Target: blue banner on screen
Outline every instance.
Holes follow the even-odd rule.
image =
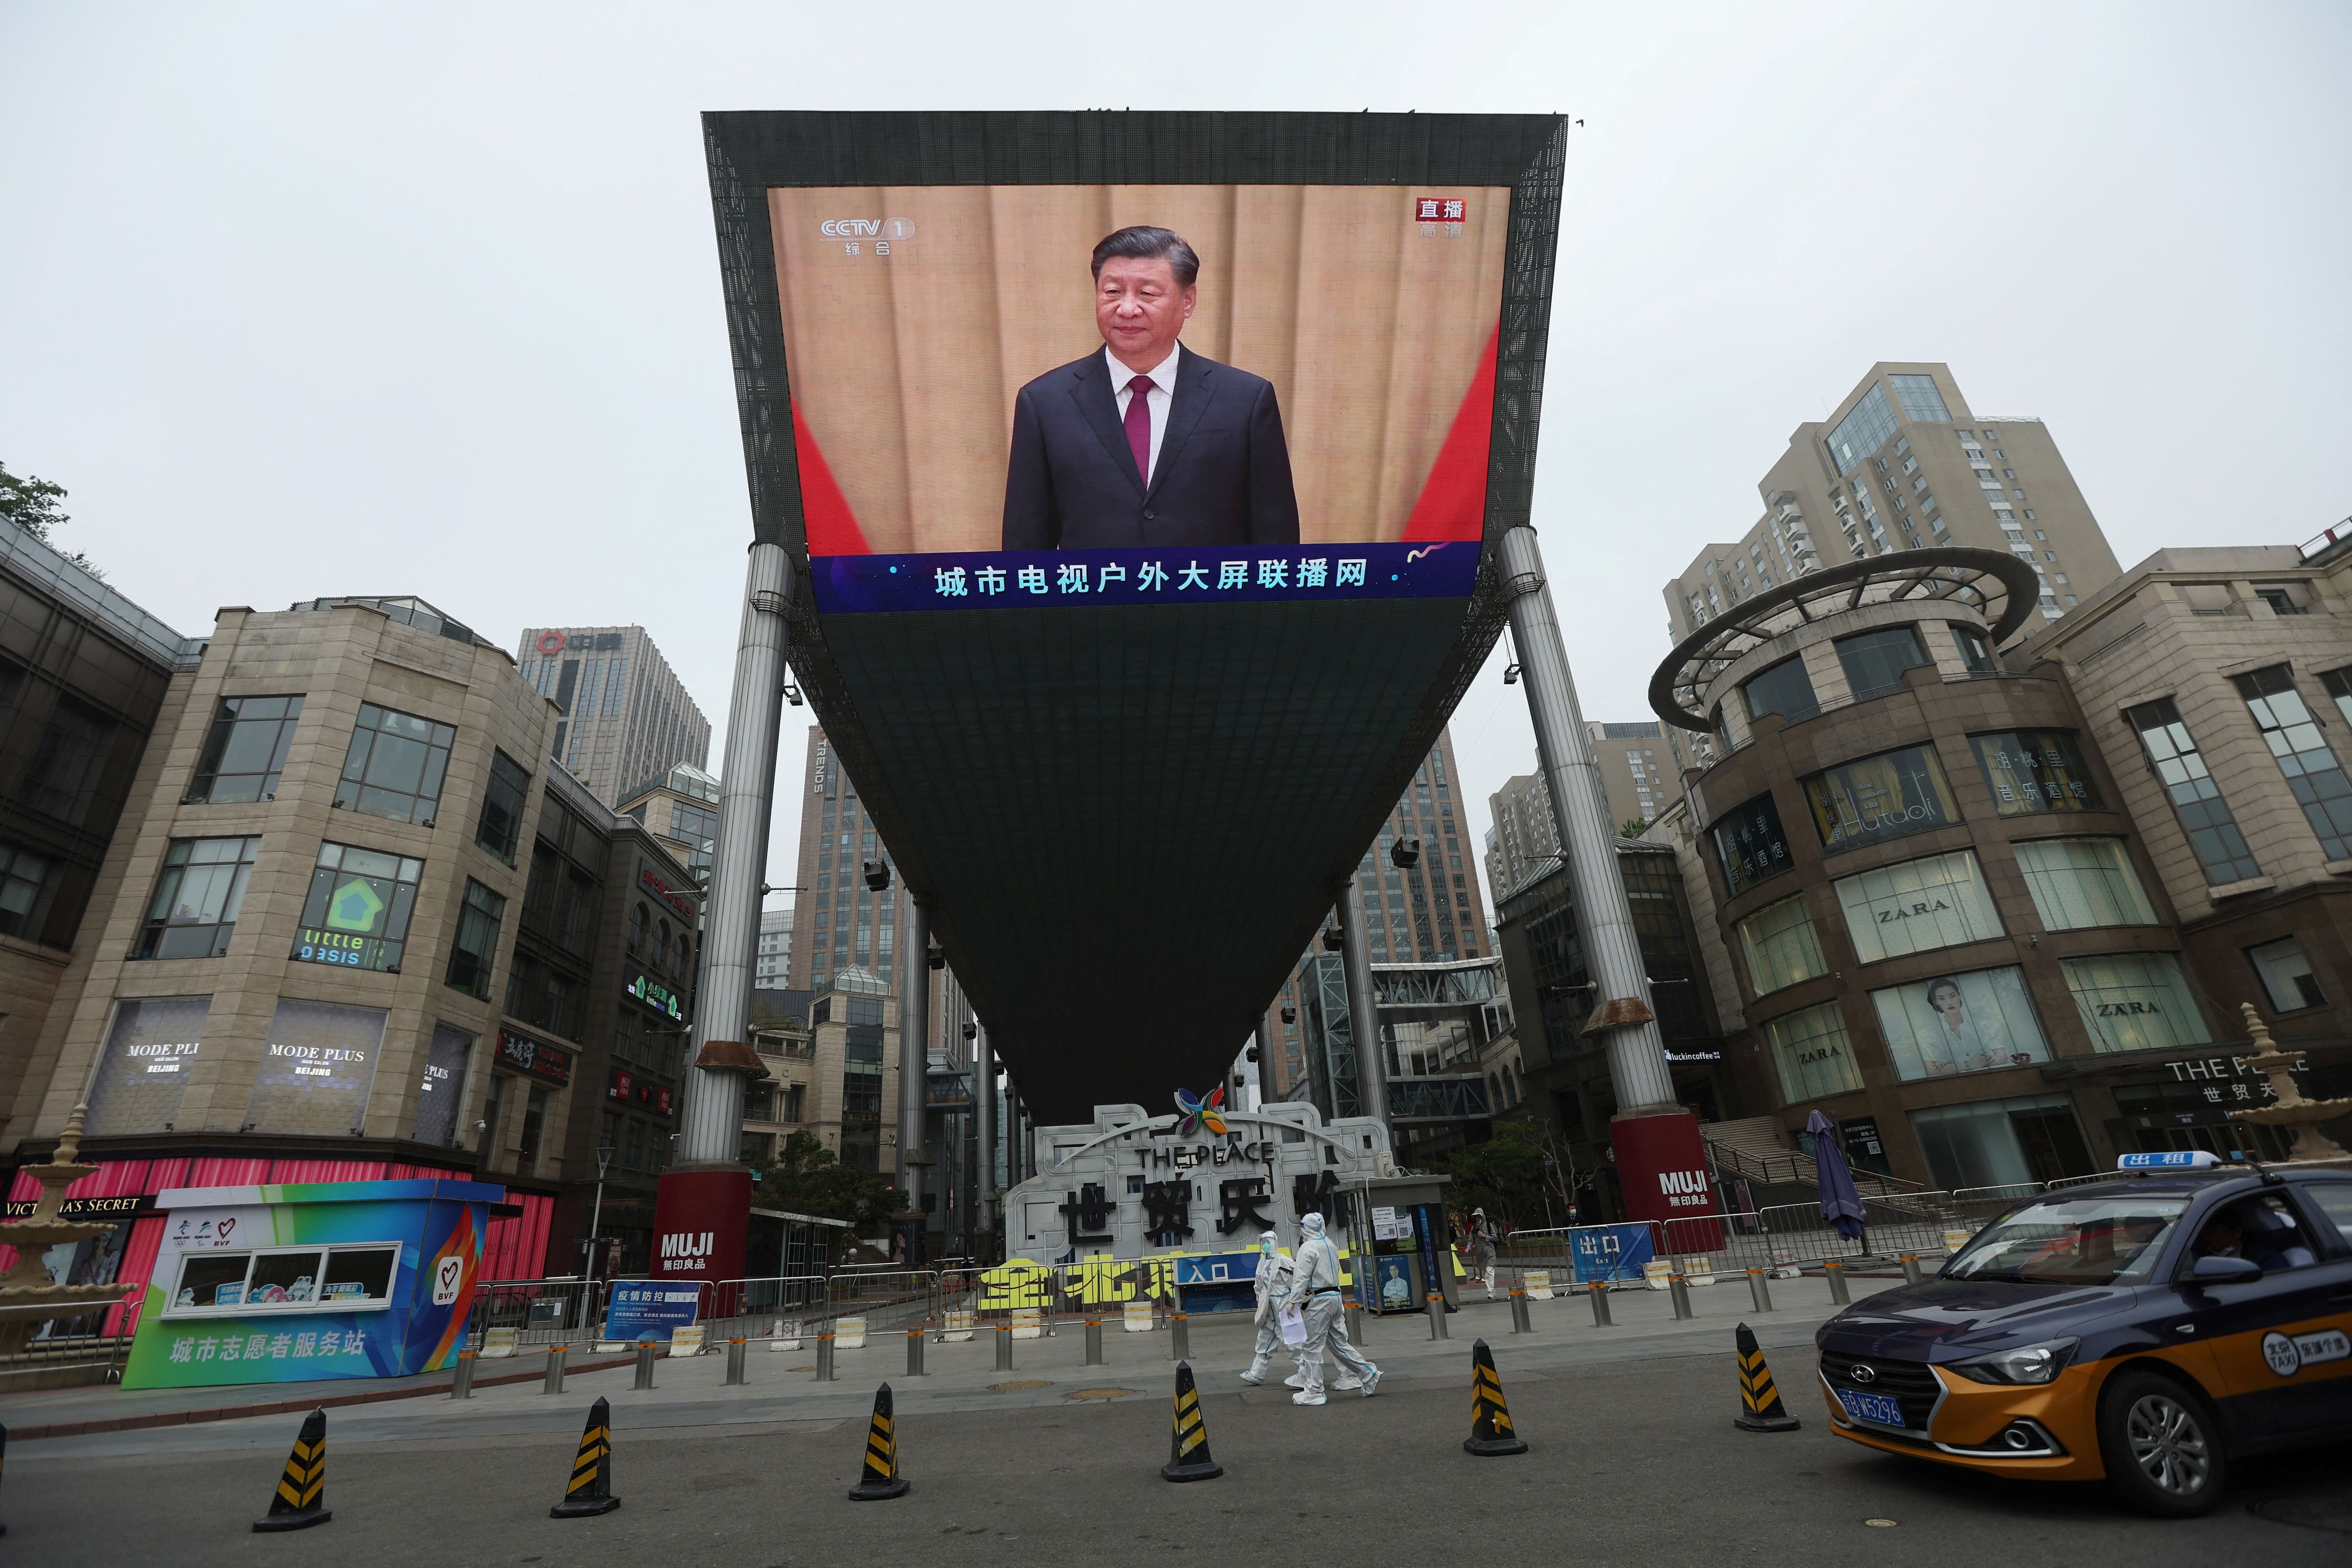
[[[1475,540],[1214,550],[1074,550],[819,557],[811,563],[820,613],[962,609],[1047,605],[1082,605],[1468,596],[1473,589],[1481,549]]]
[[[1575,1278],[1579,1284],[1622,1279],[1641,1279],[1653,1254],[1652,1230],[1643,1224],[1580,1228],[1573,1233],[1573,1254]]]
[[[610,1288],[604,1339],[632,1343],[648,1337],[666,1343],[674,1330],[695,1323],[701,1294],[698,1284],[661,1281],[614,1281]]]

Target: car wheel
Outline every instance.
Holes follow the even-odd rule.
[[[2138,1508],[2167,1517],[2190,1517],[2207,1512],[2220,1501],[2226,1481],[2226,1465],[2219,1426],[2205,1401],[2180,1384],[2158,1373],[2134,1370],[2113,1378],[2101,1396],[2097,1431],[2109,1483]]]

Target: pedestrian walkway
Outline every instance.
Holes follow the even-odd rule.
[[[865,1349],[836,1352],[836,1382],[815,1382],[814,1344],[781,1352],[752,1341],[743,1385],[727,1385],[725,1345],[697,1357],[656,1362],[653,1390],[634,1388],[634,1363],[571,1372],[562,1396],[543,1395],[535,1354],[483,1366],[533,1374],[503,1386],[480,1386],[469,1401],[422,1396],[338,1409],[332,1425],[337,1444],[548,1433],[578,1426],[580,1406],[600,1396],[610,1399],[615,1431],[747,1426],[766,1426],[866,1420],[877,1384],[890,1383],[901,1414],[1055,1405],[1068,1400],[1166,1399],[1172,1377],[1170,1331],[1127,1334],[1114,1317],[1104,1324],[1104,1365],[1086,1365],[1083,1326],[1065,1321],[1053,1337],[1015,1342],[1015,1371],[995,1371],[994,1330],[983,1326],[970,1342],[925,1342],[926,1376],[908,1377],[904,1334],[871,1335]],[[1359,1343],[1383,1370],[1382,1393],[1424,1382],[1460,1386],[1473,1340],[1486,1339],[1508,1380],[1542,1379],[1583,1365],[1721,1352],[1728,1366],[1735,1324],[1748,1321],[1766,1351],[1811,1345],[1813,1330],[1835,1310],[1822,1279],[1774,1281],[1775,1312],[1754,1313],[1745,1282],[1693,1289],[1694,1320],[1675,1321],[1667,1294],[1638,1289],[1610,1294],[1615,1327],[1595,1328],[1587,1299],[1529,1302],[1532,1334],[1513,1335],[1508,1302],[1472,1299],[1448,1318],[1449,1340],[1433,1342],[1425,1315],[1370,1319]],[[11,1446],[13,1451],[42,1458],[284,1446],[286,1415],[63,1436]],[[1243,1384],[1236,1374],[1248,1364],[1254,1329],[1246,1313],[1220,1313],[1189,1319],[1191,1358],[1203,1394],[1234,1394],[1247,1403],[1289,1403],[1290,1391],[1272,1377],[1263,1389]],[[0,1420],[17,1426],[23,1401],[47,1402],[26,1424],[101,1419],[144,1394],[84,1388],[19,1396],[0,1405]],[[279,1402],[299,1398],[292,1385],[173,1392],[226,1405],[247,1394]],[[1851,1283],[1856,1300],[1900,1280],[1856,1280]],[[348,1383],[299,1385],[338,1394],[361,1391]]]

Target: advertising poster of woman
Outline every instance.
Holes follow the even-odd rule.
[[[2049,1060],[2049,1050],[2027,998],[2021,971],[2009,968],[1936,977],[1925,983],[1874,991],[1872,994],[1898,1075],[1906,1080],[1996,1069]]]

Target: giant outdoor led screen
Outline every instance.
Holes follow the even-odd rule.
[[[755,538],[792,554],[787,648],[796,681],[973,1004],[1031,1091],[1070,1117],[1207,1082],[1234,1055],[1498,636],[1507,602],[1492,552],[1529,514],[1565,142],[1557,116],[1026,112],[847,113],[711,113],[705,134]],[[1104,914],[1149,889],[1149,941]]]
[[[1467,594],[1483,525],[1508,188],[1170,184],[784,188],[768,191],[804,518],[822,609],[912,609],[999,604]]]

